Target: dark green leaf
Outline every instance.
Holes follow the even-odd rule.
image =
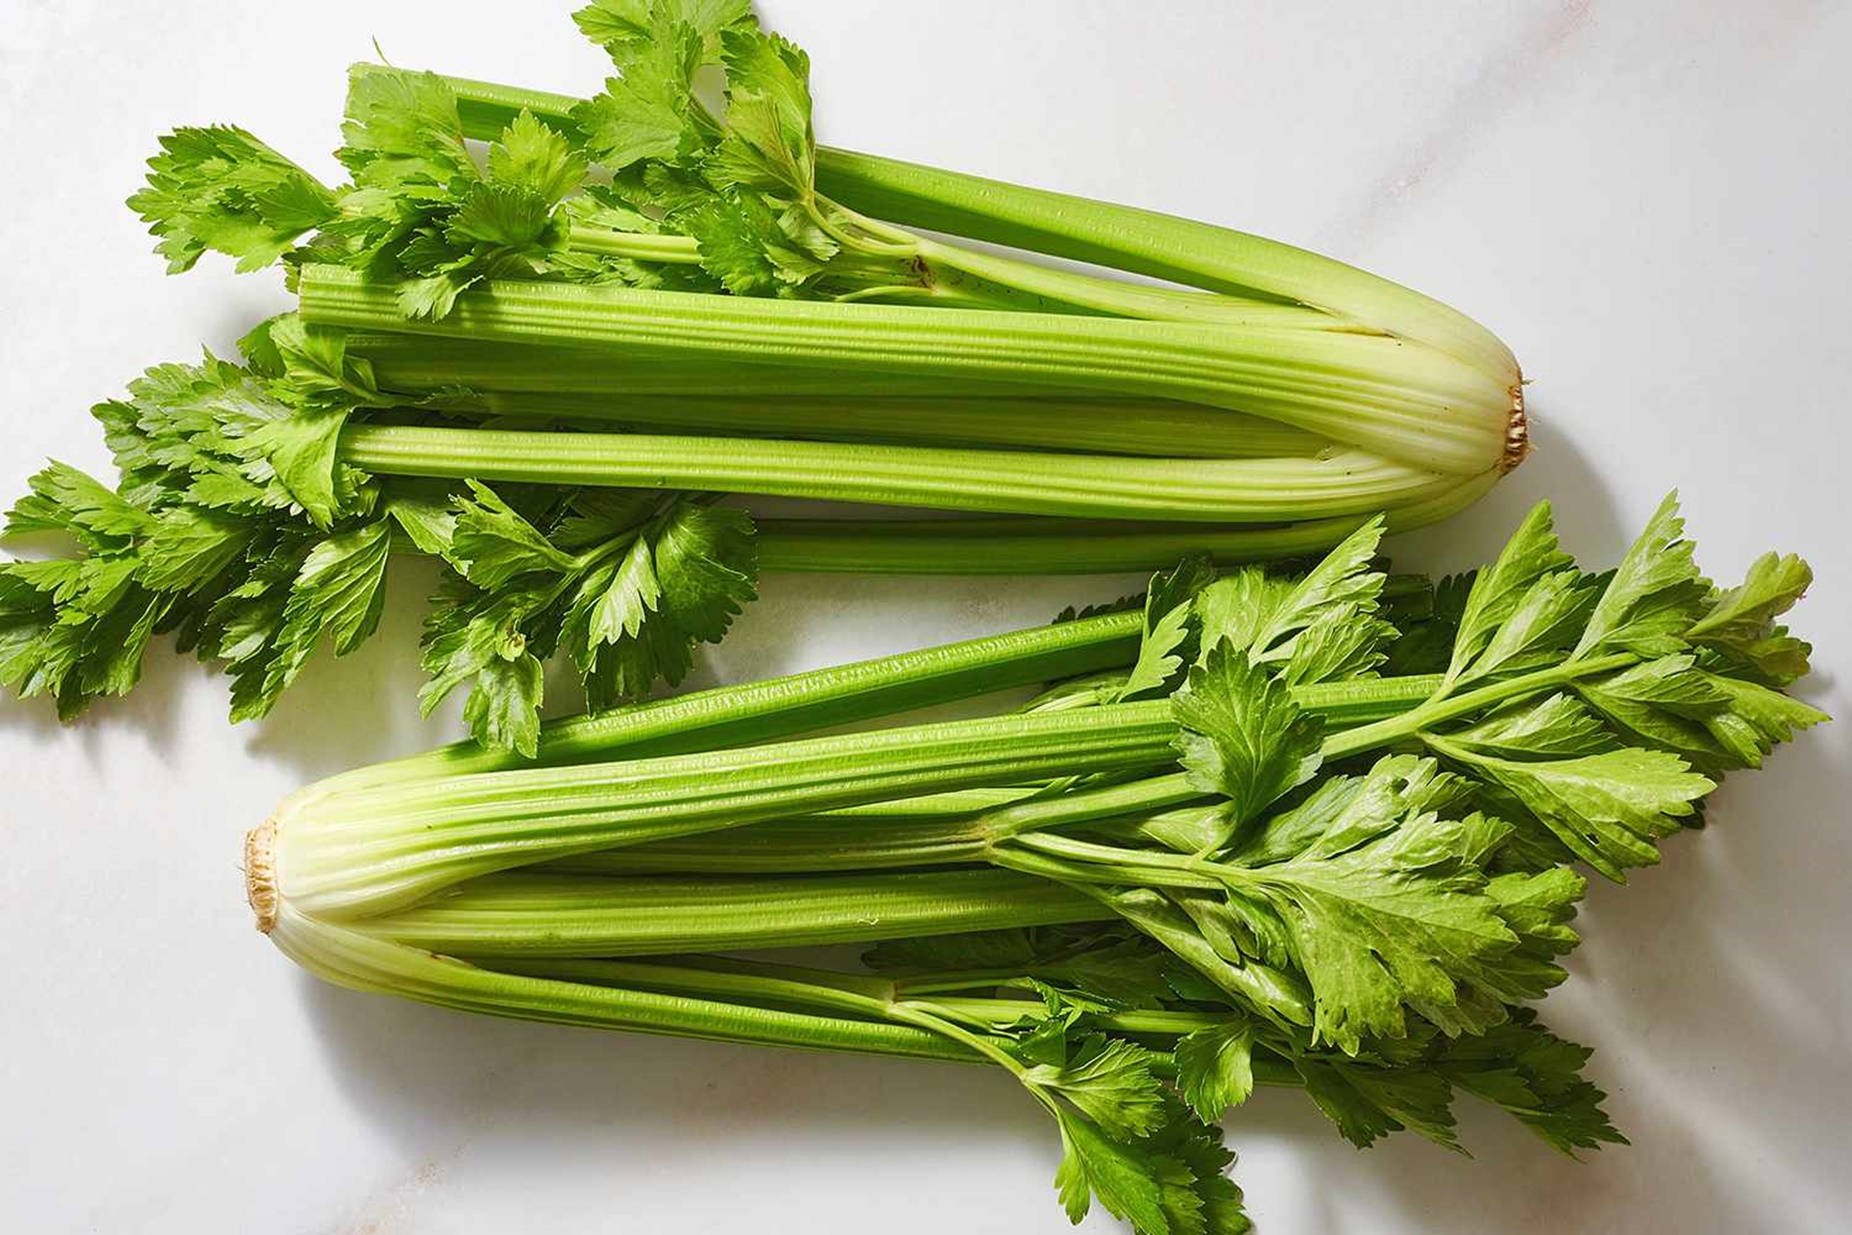
[[[1606,1095],[1580,1074],[1591,1053],[1588,1049],[1558,1038],[1537,1024],[1528,1009],[1522,1009],[1508,1022],[1481,1036],[1444,1042],[1433,1066],[1455,1086],[1508,1111],[1558,1150],[1573,1157],[1578,1149],[1594,1149],[1605,1143],[1627,1144],[1600,1106]]]
[[[158,591],[189,591],[209,581],[225,569],[247,544],[252,528],[244,521],[181,506],[162,512],[144,543],[140,556],[142,563],[140,578],[145,585]]]
[[[1657,862],[1656,840],[1677,831],[1693,811],[1693,803],[1714,788],[1714,782],[1689,770],[1684,760],[1665,752],[1626,748],[1576,758],[1522,762],[1483,755],[1445,739],[1428,738],[1437,751],[1463,763],[1512,794],[1570,850],[1608,878],[1624,880],[1623,869]]]
[[[1184,667],[1196,660],[1198,634],[1194,605],[1195,596],[1215,580],[1215,570],[1206,555],[1192,555],[1171,570],[1154,576],[1146,595],[1144,630],[1138,656],[1117,697],[1123,701],[1171,691]]]
[[[1316,717],[1302,712],[1287,687],[1247,660],[1246,654],[1225,644],[1211,649],[1200,666],[1191,669],[1186,686],[1172,696],[1172,711],[1181,729],[1176,741],[1180,760],[1196,788],[1230,799],[1231,821],[1236,827],[1256,817],[1262,809],[1315,774],[1320,762],[1320,723]]]
[[[1075,1106],[1113,1138],[1121,1140],[1148,1135],[1164,1117],[1163,1086],[1151,1069],[1153,1053],[1128,1041],[1095,1035],[1087,1038],[1062,1066],[1040,1064],[1023,1071],[1022,1082],[1057,1094]]]
[[[316,544],[306,555],[282,611],[265,665],[261,689],[247,697],[234,698],[234,721],[266,714],[297,675],[324,635],[330,639],[337,655],[348,653],[376,630],[383,604],[383,580],[390,547],[390,522],[383,519],[330,537]]]
[[[539,659],[523,651],[510,655],[505,652],[490,659],[477,674],[476,683],[466,703],[464,718],[473,737],[485,747],[510,750],[530,758],[536,755],[539,723],[538,712],[543,691],[543,671]]]
[[[587,635],[588,648],[594,649],[600,644],[615,644],[622,638],[635,638],[662,601],[662,590],[657,578],[650,541],[640,535],[618,563],[609,583],[590,610]]]
[[[1549,503],[1541,502],[1532,508],[1492,565],[1475,575],[1457,622],[1457,633],[1448,673],[1450,679],[1458,678],[1471,666],[1541,578],[1570,568],[1572,560],[1559,549]]]
[[[1711,588],[1695,567],[1692,542],[1684,538],[1676,494],[1668,495],[1621,562],[1602,593],[1569,659],[1578,659],[1620,649],[1648,657],[1666,655],[1683,650],[1682,635],[1689,630],[1701,612]]]
[[[1484,878],[1460,857],[1467,848],[1465,824],[1420,813],[1340,854],[1317,847],[1289,861],[1255,869],[1231,887],[1252,887],[1275,905],[1292,937],[1294,955],[1309,980],[1315,996],[1315,1036],[1354,1054],[1365,1037],[1399,1038],[1405,1031],[1404,1004],[1453,1033],[1473,1028],[1471,1009],[1461,1003],[1462,986],[1480,988],[1510,1002],[1540,994],[1528,965],[1516,972],[1504,962],[1519,941],[1484,894]]]
[[[124,500],[106,486],[75,468],[54,460],[28,480],[32,495],[19,500],[8,514],[3,536],[44,531],[70,532],[90,547],[117,545],[148,530],[150,519],[148,513]]]
[[[1130,1223],[1140,1235],[1194,1235],[1204,1230],[1201,1202],[1194,1193],[1195,1176],[1181,1160],[1139,1146],[1115,1141],[1085,1117],[1063,1108],[1056,1111],[1062,1134],[1063,1157],[1054,1182],[1070,1220],[1077,1223],[1088,1213],[1090,1197],[1096,1197],[1112,1215]]]
[[[496,589],[527,573],[563,574],[574,567],[574,558],[556,548],[544,535],[489,487],[473,480],[468,482],[471,496],[456,498],[456,518],[450,546],[450,560],[470,582],[483,589]]]

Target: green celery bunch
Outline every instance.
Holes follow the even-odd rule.
[[[1016,1076],[1059,1123],[1066,1155],[1057,1185],[1076,1218],[1092,1196],[1143,1232],[1241,1230],[1237,1198],[1218,1183],[1226,1157],[1202,1129],[1263,1082],[1299,1086],[1359,1145],[1401,1128],[1453,1145],[1456,1092],[1491,1100],[1570,1152],[1618,1139],[1581,1071],[1586,1052],[1543,1031],[1529,1006],[1563,978],[1586,867],[1614,879],[1658,857],[1658,842],[1694,824],[1722,772],[1758,765],[1775,744],[1824,717],[1780,690],[1805,672],[1808,647],[1778,623],[1811,578],[1799,559],[1767,554],[1734,589],[1702,577],[1671,498],[1614,570],[1589,574],[1562,552],[1541,505],[1485,569],[1431,586],[1375,569],[1379,525],[1366,526],[1298,577],[1249,568],[1219,578],[1198,560],[1156,577],[1145,597],[1018,634],[645,704],[547,728],[532,762],[461,746],[341,775],[292,795],[248,841],[249,893],[261,927],[292,958],[336,982],[502,1015],[714,1038],[988,1061]],[[1034,672],[1059,679],[1016,713],[813,737],[799,735],[1001,685]],[[872,941],[871,974],[789,969],[714,956],[715,952]]]
[[[353,70],[339,159],[351,181],[333,188],[239,128],[183,128],[168,136],[133,201],[175,271],[219,250],[248,270],[283,264],[302,309],[249,335],[243,361],[157,366],[97,411],[123,477],[115,489],[57,463],[34,478],[7,531],[73,538],[75,554],[0,565],[0,680],[22,695],[52,695],[63,717],[134,686],[148,640],[161,631],[231,671],[233,718],[265,715],[321,643],[350,651],[376,629],[389,559],[422,554],[446,565],[426,627],[427,707],[463,688],[471,734],[490,747],[535,752],[545,659],[570,656],[594,711],[682,680],[696,644],[721,638],[764,570],[1001,574],[1151,569],[1198,551],[1220,564],[1285,558],[1329,548],[1379,510],[1399,529],[1442,518],[1468,505],[1524,454],[1521,380],[1504,345],[1444,305],[1328,259],[1225,229],[820,147],[812,130],[808,59],[734,2],[626,1],[582,10],[579,25],[614,56],[618,74],[587,101],[369,65]],[[871,502],[980,514],[978,519],[756,520],[718,499],[735,493]],[[939,237],[945,233],[1170,280],[1171,288],[1076,271]],[[696,83],[714,71],[726,82],[718,105]]]

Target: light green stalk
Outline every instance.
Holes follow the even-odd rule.
[[[838,441],[944,446],[996,446],[1140,456],[1203,458],[1312,457],[1332,447],[1325,439],[1256,417],[1170,400],[1122,398],[977,395],[801,395],[679,394],[673,397],[630,391],[549,394],[486,392],[481,400],[486,413],[509,419],[566,421],[587,429],[699,432],[739,436],[821,438]]]
[[[606,957],[820,945],[1102,920],[1112,915],[1091,898],[1056,883],[1001,870],[982,869],[782,878],[607,877],[519,871],[476,878],[416,905],[356,922],[354,928],[381,938],[469,959],[511,956]],[[743,834],[738,846],[749,851],[754,838]],[[868,839],[878,847],[886,838],[877,832]]]
[[[1228,526],[1077,520],[1025,516],[984,519],[855,520],[766,518],[759,520],[758,558],[762,571],[991,575],[1150,571],[1166,568],[1190,553],[1206,553],[1218,566],[1276,560],[1316,553],[1338,544],[1366,521],[1361,516],[1344,516],[1271,525]],[[1490,473],[1429,498],[1386,511],[1387,530],[1398,533],[1442,520],[1472,504],[1497,481]]]
[[[1238,231],[1158,213],[831,147],[820,147],[817,164],[818,190],[856,211],[896,223],[1095,264],[1240,297],[1260,296],[1316,307],[1333,316],[1430,345],[1504,377],[1516,407],[1521,408],[1521,376],[1511,351],[1485,328],[1445,304],[1334,259]],[[447,76],[465,130],[472,138],[494,139],[523,109],[566,133],[574,130],[570,112],[582,101],[572,96]]]
[[[1458,487],[1455,479],[1346,449],[1316,458],[1214,459],[1152,459],[1036,452],[641,434],[569,433],[357,424],[342,431],[339,453],[344,460],[376,474],[568,485],[733,492],[889,505],[1072,517],[1244,523],[1363,515],[1386,506],[1436,499]]]
[[[719,1041],[975,1062],[979,1057],[954,1041],[914,1026],[840,1016],[825,1016],[687,995],[499,972],[376,937],[311,916],[284,902],[262,926],[279,949],[308,971],[343,986],[398,996],[453,1009],[552,1023]]]
[[[473,877],[520,866],[776,819],[959,789],[1022,785],[1101,772],[1133,776],[1170,763],[1175,729],[1166,700],[948,722],[600,764],[419,775],[416,762],[381,775],[331,778],[287,798],[252,841],[280,896],[318,918],[347,919],[378,915]],[[1022,832],[1176,805],[1197,795],[1182,777],[1174,775],[1000,807],[977,820],[990,846]],[[1330,706],[1334,724],[1406,705],[1414,691],[1433,689],[1434,679],[1352,681],[1301,691],[1302,707]]]
[[[617,768],[600,765],[536,768],[371,784],[311,786],[281,803],[269,826],[278,893],[306,913],[325,918],[359,917],[402,906],[465,878],[592,850],[736,826],[764,819],[964,787],[1015,784],[1096,771],[1149,769],[1169,761],[1173,729],[1165,703],[1096,710],[990,718],[832,736],[778,744],[627,761]]]
[[[520,281],[489,282],[459,299],[456,310],[437,322],[404,319],[393,292],[341,267],[307,266],[299,274],[300,313],[311,323],[367,330],[396,329],[479,340],[651,351],[819,366],[850,372],[889,372],[1047,384],[1115,394],[1179,399],[1263,416],[1392,459],[1417,470],[1468,478],[1503,468],[1510,394],[1496,380],[1437,352],[1377,336],[1270,329],[1232,331],[1213,325],[1038,314],[807,302]]]

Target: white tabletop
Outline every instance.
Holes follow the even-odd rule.
[[[1396,546],[1404,564],[1445,569],[1478,560],[1538,496],[1554,498],[1567,543],[1593,562],[1611,561],[1666,489],[1680,487],[1704,566],[1729,578],[1767,546],[1804,553],[1820,579],[1795,620],[1821,649],[1805,695],[1842,717],[1852,712],[1846,334],[1852,323],[1851,7],[1825,0],[1359,4],[773,0],[761,13],[810,52],[825,141],[1234,224],[1350,259],[1455,303],[1506,337],[1531,375],[1538,453],[1472,513]],[[301,780],[449,737],[454,717],[416,718],[418,576],[397,581],[381,637],[345,662],[318,662],[266,723],[227,728],[224,680],[162,650],[134,696],[60,729],[46,707],[0,703],[0,975],[0,1229],[38,1232],[863,1232],[1059,1232],[1053,1130],[1007,1078],[975,1069],[685,1043],[495,1022],[320,986],[252,932],[237,873],[239,834]],[[1362,1154],[1342,1143],[1299,1093],[1265,1092],[1228,1121],[1241,1180],[1264,1232],[1843,1231],[1852,1207],[1844,1144],[1849,1075],[1848,725],[1820,729],[1718,793],[1708,831],[1671,840],[1664,865],[1590,894],[1571,981],[1547,1001],[1551,1024],[1599,1049],[1592,1066],[1633,1145],[1568,1163],[1500,1115],[1466,1110],[1467,1161],[1406,1136]],[[8,187],[0,213],[0,490],[10,499],[45,455],[104,470],[107,456],[85,409],[149,364],[219,349],[286,300],[274,276],[234,276],[222,258],[170,280],[123,202],[163,127],[236,121],[332,178],[345,64],[381,46],[394,63],[573,92],[596,88],[602,59],[551,6],[461,0],[283,6],[212,0],[156,5],[0,0],[0,161]],[[734,680],[1039,622],[1063,605],[1126,591],[1129,580],[931,581],[775,577],[701,677]]]

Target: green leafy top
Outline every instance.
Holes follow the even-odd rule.
[[[1196,614],[1197,596],[1215,580],[1216,574],[1206,555],[1192,555],[1172,570],[1155,575],[1143,601],[1145,623],[1138,657],[1131,670],[1113,694],[1112,699],[1130,700],[1168,692],[1178,684],[1180,674],[1200,654],[1200,623]]]
[[[1756,765],[1775,743],[1825,717],[1770,688],[1805,671],[1806,646],[1774,623],[1804,590],[1811,576],[1799,559],[1769,555],[1756,561],[1742,587],[1721,593],[1699,574],[1674,496],[1667,496],[1616,569],[1605,577],[1582,574],[1558,548],[1546,504],[1534,509],[1493,566],[1478,574],[1467,597],[1438,706],[1473,695],[1466,686],[1491,691],[1499,702],[1479,719],[1430,725],[1410,734],[1479,780],[1489,806],[1527,831],[1522,848],[1536,857],[1578,858],[1610,878],[1621,879],[1626,868],[1658,861],[1657,841],[1696,817],[1696,804],[1723,770]],[[1534,676],[1540,685],[1529,694],[1513,689]]]
[[[605,195],[584,194],[588,159],[571,141],[524,111],[505,127],[480,165],[466,143],[454,93],[441,76],[371,67],[352,73],[339,158],[352,183],[333,190],[240,128],[180,128],[163,138],[145,187],[129,201],[157,236],[174,272],[190,268],[207,249],[232,255],[241,270],[254,270],[278,261],[341,263],[397,286],[401,308],[411,318],[442,318],[462,291],[484,278],[532,278],[718,288],[711,280],[675,275],[675,267],[634,260],[624,252],[624,234],[657,235],[662,225]],[[575,247],[573,229],[591,227],[606,243]],[[667,259],[676,255],[657,248],[648,256]]]
[[[1170,698],[1184,778],[1211,802],[1100,824],[1084,816],[1091,840],[1010,833],[1028,868],[1082,886],[1272,1028],[1356,1056],[1434,1030],[1450,1037],[1489,1031],[1562,978],[1557,958],[1577,942],[1570,921],[1585,884],[1574,863],[1619,879],[1627,867],[1657,860],[1656,842],[1690,822],[1721,771],[1757,763],[1778,741],[1823,717],[1762,682],[1762,662],[1743,649],[1792,648],[1772,626],[1806,583],[1805,567],[1793,558],[1760,558],[1742,588],[1719,593],[1698,575],[1674,505],[1667,502],[1614,573],[1591,577],[1558,549],[1546,506],[1532,512],[1492,567],[1425,596],[1420,618],[1453,635],[1444,673],[1429,699],[1375,725],[1327,733],[1300,702],[1306,682],[1355,680],[1375,671],[1369,656],[1347,656],[1335,678],[1294,676],[1309,636],[1330,613],[1385,626],[1369,528],[1295,581],[1252,570],[1179,589],[1187,569],[1154,580],[1136,679],[1147,692],[1175,680],[1191,639],[1204,646]],[[1191,620],[1177,621],[1175,594],[1193,594]],[[1350,646],[1372,650],[1384,637],[1367,634]]]
[[[277,262],[343,264],[396,287],[400,308],[408,319],[442,319],[465,290],[484,279],[537,279],[757,295],[822,297],[923,292],[933,286],[906,237],[866,221],[817,195],[808,62],[801,50],[761,29],[741,0],[613,0],[580,10],[578,24],[612,54],[618,72],[558,130],[524,111],[507,124],[480,163],[469,148],[453,89],[438,75],[365,65],[351,73],[339,159],[352,183],[332,190],[242,129],[182,128],[164,138],[145,188],[130,201],[158,237],[174,271],[187,269],[208,249],[229,253],[245,271]],[[696,77],[711,66],[726,77],[726,106],[716,113],[701,99]],[[594,161],[612,175],[587,180]]]
[[[642,696],[659,678],[676,684],[691,670],[693,644],[719,641],[743,605],[755,597],[756,560],[749,516],[695,499],[647,495],[614,501],[587,494],[553,516],[551,537],[485,486],[471,484],[469,494],[456,496],[447,540],[439,529],[436,549],[460,574],[441,588],[426,624],[423,663],[432,676],[420,696],[427,713],[456,686],[471,684],[466,717],[478,741],[532,755],[537,743],[542,659],[562,650],[576,666],[594,711]],[[576,553],[561,545],[590,540]]]
[[[1227,819],[1231,831],[1255,818],[1261,810],[1313,776],[1321,763],[1319,720],[1301,710],[1287,686],[1226,641],[1210,650],[1202,663],[1191,670],[1186,685],[1171,697],[1172,709],[1180,727],[1177,742],[1180,761],[1195,787],[1228,800]]]
[[[161,152],[150,159],[147,184],[128,201],[159,239],[158,251],[169,260],[169,272],[188,271],[207,250],[234,255],[239,271],[257,270],[278,260],[300,236],[325,224],[336,214],[336,195],[312,176],[244,130],[233,126],[179,129],[160,138]]]
[[[473,734],[486,744],[533,754],[542,692],[540,660],[563,648],[572,658],[595,709],[638,697],[660,679],[679,682],[692,667],[692,645],[719,639],[754,591],[756,561],[749,517],[698,498],[571,491],[514,496],[475,483],[454,492],[432,482],[374,479],[339,459],[339,431],[355,408],[390,405],[364,362],[346,354],[343,337],[282,318],[245,339],[246,367],[206,355],[198,365],[159,365],[131,384],[127,398],[96,407],[122,478],[115,490],[60,462],[43,469],[8,516],[7,535],[60,534],[76,542],[74,556],[0,563],[0,681],[24,696],[50,694],[68,719],[98,697],[132,689],[151,635],[170,631],[203,659],[223,661],[230,675],[233,719],[267,714],[324,639],[341,655],[362,643],[378,625],[390,555],[410,548],[447,563],[427,628],[425,664],[434,677],[420,698],[427,710],[458,685],[471,689],[465,712]]]
[[[378,70],[352,74],[340,158],[354,176],[354,187],[340,199],[341,211],[295,259],[348,263],[397,284],[400,306],[409,318],[438,318],[448,314],[460,293],[484,278],[509,277],[636,281],[642,274],[633,266],[567,251],[575,214],[568,204],[582,186],[589,165],[565,138],[523,111],[489,148],[485,167],[478,166],[466,145],[454,93],[437,75]]]
[[[609,49],[615,57],[632,54],[656,36],[660,16],[670,14],[695,33],[705,57],[711,58],[717,53],[722,33],[733,27],[753,27],[750,0],[686,0],[676,5],[664,5],[654,0],[596,0],[573,14],[573,20],[587,37]]]
[[[1169,1085],[1203,1124],[1212,1124],[1251,1095],[1259,1077],[1293,1076],[1346,1137],[1361,1146],[1404,1128],[1458,1150],[1452,1102],[1461,1091],[1503,1108],[1564,1153],[1622,1140],[1601,1109],[1601,1092],[1581,1075],[1590,1052],[1548,1033],[1525,1007],[1483,1032],[1450,1038],[1423,1021],[1412,1022],[1407,1035],[1352,1054],[1313,1044],[1302,1034],[1227,1007],[1213,988],[1199,989],[1160,944],[1107,924],[1078,927],[1034,928],[891,941],[877,946],[865,959],[894,982],[894,997],[911,1006],[913,984],[937,990],[963,982],[1033,989],[1042,995],[1046,1010],[999,1030],[1009,1051],[1025,1064],[1024,1080],[1045,1084],[1063,1099],[1056,1081],[1070,1078],[1080,1094],[1079,1116],[1091,1105],[1118,1103],[1095,1120],[1104,1136],[1134,1144],[1157,1133],[1137,1130],[1157,1117],[1160,1127],[1181,1117],[1156,1082],[1150,1057],[1117,1044],[1117,1010],[1132,1008],[1183,1014],[1196,1024],[1174,1042]],[[1060,995],[1053,987],[1079,971],[1117,975],[1085,996]],[[1151,986],[1148,978],[1168,973],[1168,981]],[[1414,772],[1413,760],[1402,760],[1399,769]]]
[[[801,50],[759,27],[744,6],[700,0],[653,0],[582,9],[578,21],[612,56],[619,73],[571,113],[588,157],[616,173],[604,200],[619,202],[657,221],[664,230],[694,238],[699,267],[722,288],[738,295],[829,296],[899,287],[919,289],[921,276],[906,253],[815,191],[815,152],[808,60]],[[697,72],[712,65],[725,74],[725,108],[712,113],[696,91]]]
[[[1552,513],[1548,503],[1540,503],[1531,510],[1491,566],[1475,574],[1457,620],[1451,660],[1447,669],[1449,681],[1456,681],[1474,667],[1495,636],[1539,582],[1546,577],[1563,575],[1572,562],[1559,548],[1554,531]]]
[[[1379,516],[1365,523],[1299,578],[1283,578],[1257,567],[1245,567],[1204,588],[1196,604],[1205,651],[1225,642],[1290,685],[1370,676],[1385,659],[1384,648],[1397,631],[1379,616],[1385,576],[1372,565],[1385,526]]]

